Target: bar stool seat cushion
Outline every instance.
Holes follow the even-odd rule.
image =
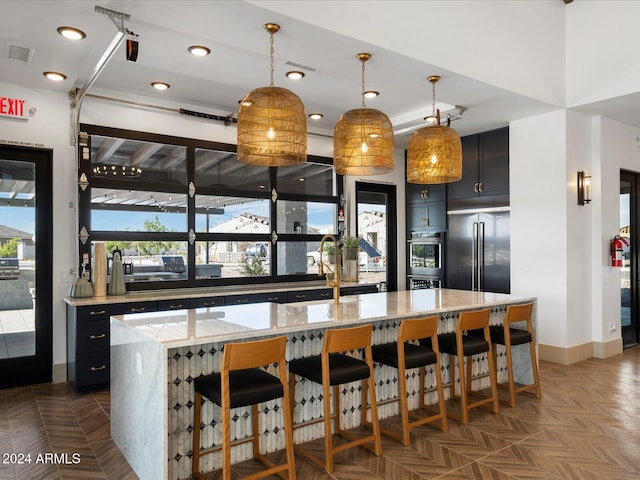
[[[462,335],[463,347],[463,356],[475,355],[489,351],[489,344],[482,338],[470,335]],[[438,335],[438,343],[441,352],[454,355],[457,355],[456,335],[454,331],[450,333],[447,333]]]
[[[404,343],[405,365],[405,369],[411,369],[433,364],[437,363],[437,357],[434,351],[430,348],[426,346],[422,346],[409,343]],[[398,357],[397,344],[394,342],[385,344],[372,346],[372,351],[373,361],[398,368]]]
[[[329,353],[329,360],[330,385],[333,386],[360,380],[370,377],[369,367],[366,362],[350,356],[337,353]],[[321,355],[291,360],[288,366],[290,373],[306,378],[322,385],[322,374]]]
[[[283,397],[283,389],[281,381],[276,377],[259,368],[253,368],[242,370],[229,371],[230,408],[235,408],[264,402],[278,398]],[[219,372],[207,375],[201,376],[194,379],[194,389],[199,393],[221,407],[221,376]]]
[[[528,331],[514,328],[509,328],[510,335],[511,339],[511,345],[519,345],[528,343],[532,342],[532,336]],[[490,326],[490,332],[492,343],[503,345],[505,345],[505,341],[504,328],[501,326]]]

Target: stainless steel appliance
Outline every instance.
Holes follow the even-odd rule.
[[[444,280],[444,232],[414,233],[408,242],[409,262],[408,276],[410,289],[433,288],[441,287]]]
[[[446,270],[446,288],[505,293],[510,293],[510,234],[509,207],[496,207],[484,209],[448,211],[448,232]]]

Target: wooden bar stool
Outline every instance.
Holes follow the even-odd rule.
[[[440,353],[457,356],[458,372],[460,383],[461,415],[459,416],[448,409],[447,413],[449,417],[459,420],[465,424],[469,424],[469,413],[471,409],[481,406],[491,405],[491,410],[495,413],[499,413],[499,404],[497,390],[497,377],[489,330],[490,310],[466,311],[460,313],[455,332],[438,335]],[[489,374],[491,386],[491,394],[474,401],[470,401],[472,377],[472,357],[486,352],[489,366]],[[450,361],[450,399],[457,398],[455,394],[455,367]],[[472,335],[467,335],[463,333],[473,330],[482,330],[482,338]],[[465,375],[465,357],[469,357],[467,363],[467,371]],[[420,343],[428,343],[428,340]]]
[[[289,364],[289,381],[291,412],[293,412],[295,404],[295,375],[299,376],[322,385],[324,414],[322,419],[316,420],[324,422],[324,441],[325,457],[324,461],[303,447],[296,445],[295,450],[302,455],[331,474],[334,468],[333,458],[336,453],[360,445],[369,449],[379,457],[382,452],[381,441],[377,409],[371,345],[372,325],[365,325],[353,328],[326,330],[321,355],[291,360]],[[372,435],[357,438],[341,428],[340,421],[341,410],[339,385],[361,380],[367,382],[372,420]],[[332,418],[334,421],[335,433],[349,440],[347,443],[337,446],[332,445]],[[364,361],[343,353],[356,350],[364,350]],[[331,385],[333,388],[334,415],[331,414]],[[366,416],[367,406],[362,404],[362,415]],[[311,421],[298,426],[303,426],[317,422]]]
[[[508,384],[499,383],[498,386],[509,390],[509,396],[508,405],[512,407],[516,407],[516,394],[522,392],[534,395],[539,399],[541,398],[541,393],[537,361],[532,324],[532,319],[533,303],[519,305],[508,305],[503,324],[503,326],[490,326],[491,341],[495,345],[501,345],[505,347],[507,362]],[[534,382],[533,384],[516,386],[514,378],[512,351],[511,347],[515,345],[521,345],[529,343],[532,370]],[[511,323],[526,322],[526,330],[519,329],[511,327]],[[497,357],[497,350],[493,348],[494,358]]]
[[[437,334],[439,319],[438,315],[426,318],[411,320],[402,320],[397,342],[372,346],[373,361],[398,369],[398,397],[385,402],[400,402],[400,412],[402,423],[402,435],[381,428],[382,433],[401,442],[408,447],[410,443],[410,429],[417,426],[440,420],[440,429],[444,432],[448,431],[447,419],[442,380]],[[409,411],[406,383],[406,369],[419,368],[419,409],[428,409],[424,402],[425,390],[425,367],[429,365],[435,365],[436,386],[439,402],[439,410],[428,416],[420,415]],[[431,346],[424,346],[411,343],[428,337],[431,341]]]
[[[288,407],[289,400],[286,379],[285,357],[286,337],[281,336],[269,339],[243,343],[233,343],[224,345],[221,372],[194,378],[195,393],[192,470],[193,477],[199,480],[205,480],[199,468],[200,456],[222,449],[222,471],[224,480],[231,480],[231,409],[252,404],[252,437],[234,442],[235,445],[252,441],[254,457],[265,465],[266,469],[242,478],[247,480],[262,478],[276,473],[286,480],[296,480],[293,444],[291,412]],[[260,453],[259,438],[260,434],[258,404],[278,398],[282,399],[287,463],[275,465]],[[208,399],[221,407],[222,446],[200,450],[201,412],[202,396]],[[278,363],[278,377],[272,375],[259,367]]]

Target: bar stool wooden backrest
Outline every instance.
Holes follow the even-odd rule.
[[[323,418],[318,420],[324,422],[324,460],[299,444],[295,446],[296,451],[329,473],[333,473],[333,458],[336,453],[360,445],[380,456],[382,451],[376,400],[374,375],[371,348],[372,324],[357,327],[326,330],[320,355],[289,361],[289,381],[291,408],[293,413],[294,405],[295,374],[322,384],[323,398]],[[372,434],[365,436],[354,436],[340,426],[340,384],[359,380],[366,382],[370,396],[369,405],[372,418]],[[337,446],[333,446],[331,421],[334,419],[334,432],[350,441]],[[364,361],[355,359],[344,352],[364,351]],[[331,414],[331,385],[333,388],[334,415]],[[321,376],[317,376],[314,372],[315,365],[320,366]],[[362,416],[367,414],[367,405],[362,404]]]
[[[497,374],[494,357],[492,351],[489,323],[491,313],[489,308],[475,311],[464,311],[460,313],[455,332],[459,374],[461,379],[460,386],[462,409],[462,415],[458,418],[454,413],[449,415],[460,420],[465,424],[469,424],[469,413],[471,409],[489,404],[494,413],[499,413],[499,405],[497,389]],[[465,349],[465,341],[473,342],[479,339],[463,334],[471,330],[481,330],[483,333],[482,337],[486,344],[487,359],[489,366],[489,373],[491,388],[491,394],[473,402],[469,402],[469,394],[471,390],[472,378],[472,357],[474,353],[468,353]],[[464,367],[464,358],[467,354],[470,358],[467,362],[467,371],[465,376]],[[452,392],[454,391],[454,381],[452,381]],[[475,349],[470,345],[469,351]]]
[[[239,405],[233,405],[230,378],[231,372],[242,370],[256,369],[278,363],[278,376],[282,389],[278,396],[282,397],[286,451],[287,462],[277,466],[261,454],[259,440],[260,433],[258,403],[243,401],[243,405],[252,404],[252,437],[242,441],[235,441],[234,445],[251,441],[253,445],[253,456],[269,468],[245,477],[255,479],[277,474],[287,480],[296,480],[293,440],[293,424],[289,404],[285,355],[287,338],[283,336],[268,339],[249,342],[229,343],[224,345],[219,382],[220,382],[220,393],[222,422],[222,467],[224,480],[231,480],[231,409]],[[195,395],[194,415],[197,423],[194,424],[193,443],[193,477],[199,479],[205,479],[199,471],[199,458],[203,455],[221,449],[217,446],[207,450],[199,451],[200,427],[201,395],[196,390]],[[273,380],[269,388],[273,389]],[[284,475],[283,471],[288,471],[288,475]]]
[[[503,329],[502,336],[496,336],[492,330],[492,342],[504,345],[507,362],[507,366],[509,398],[508,404],[512,407],[516,407],[516,394],[522,392],[533,394],[539,399],[541,398],[541,393],[537,359],[532,321],[533,303],[529,303],[518,305],[508,305],[503,324]],[[514,375],[512,351],[512,346],[527,343],[529,344],[533,380],[532,384],[516,386]],[[525,322],[527,335],[521,331],[511,327],[512,323]],[[494,348],[494,354],[497,355],[497,353]],[[505,386],[500,383],[499,386]]]
[[[394,355],[390,348],[393,344],[376,345],[372,348],[375,361],[392,366],[397,366],[398,374],[398,397],[384,402],[388,403],[399,400],[402,425],[402,435],[380,427],[382,433],[401,442],[408,447],[410,443],[410,429],[431,422],[440,421],[440,429],[444,432],[448,431],[448,427],[443,388],[442,376],[437,334],[440,318],[436,315],[430,317],[415,319],[406,319],[401,321]],[[406,374],[406,368],[419,368],[419,408],[430,411],[428,416],[409,411]],[[436,389],[438,396],[439,407],[436,412],[425,404],[425,381],[426,365],[434,365],[434,371],[436,379]],[[422,346],[411,343],[420,340],[429,341],[430,346]]]

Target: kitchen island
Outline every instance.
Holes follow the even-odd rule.
[[[440,333],[453,330],[460,311],[491,308],[491,324],[501,324],[507,305],[536,301],[533,299],[493,293],[440,289],[397,291],[342,297],[337,305],[331,300],[319,300],[289,304],[263,303],[115,316],[111,318],[111,435],[140,479],[185,479],[191,475],[191,442],[193,426],[193,378],[219,370],[222,348],[225,343],[252,340],[279,335],[288,335],[287,360],[319,354],[324,330],[366,323],[373,324],[373,344],[395,341],[401,319],[440,315]],[[262,405],[261,443],[266,453],[282,449],[284,445],[280,413],[274,414],[274,407],[281,408],[278,400]],[[317,401],[321,389],[308,382],[296,391],[295,423],[311,420],[322,416],[322,402]],[[220,443],[219,407],[205,401],[202,412],[202,442],[204,447]],[[343,424],[347,428],[360,423],[360,392],[357,383],[342,388]],[[377,399],[382,400],[395,396],[395,368],[376,366]],[[514,354],[517,382],[530,383],[532,378],[528,351],[515,347]],[[251,429],[247,409],[239,408],[232,417],[231,440],[244,438]],[[294,442],[301,443],[323,436],[322,424],[313,424],[295,431]],[[241,461],[252,456],[249,443],[233,449],[231,461]],[[207,471],[220,465],[218,455],[203,457],[202,468]],[[397,414],[397,404],[391,403],[378,410],[382,418]],[[481,373],[487,370],[486,358],[481,358],[473,370]],[[500,354],[498,365],[501,381],[505,379],[504,360]],[[445,355],[443,363],[443,381],[449,380],[448,360]],[[410,377],[408,391],[415,392],[417,379]],[[428,371],[426,382],[434,386],[436,375]],[[411,393],[410,406],[417,406],[417,395]],[[486,387],[486,379],[475,384],[476,389]]]

